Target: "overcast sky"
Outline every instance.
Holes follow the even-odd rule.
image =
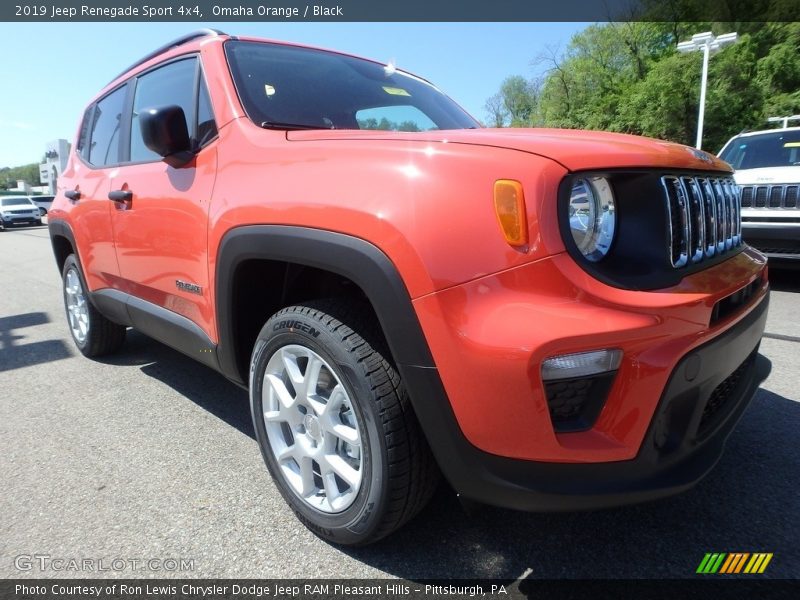
[[[481,121],[485,118],[483,106],[486,99],[496,91],[504,78],[515,73],[531,77],[542,70],[530,63],[547,46],[565,46],[573,34],[585,27],[585,23],[209,23],[4,23],[0,27],[0,167],[40,162],[49,140],[64,138],[72,142],[79,117],[88,100],[123,69],[157,47],[190,31],[206,26],[237,34],[300,42],[335,49],[378,60],[394,60],[398,66],[429,79]]]

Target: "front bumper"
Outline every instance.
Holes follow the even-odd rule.
[[[38,215],[24,215],[7,217],[0,219],[0,224],[5,227],[13,226],[32,225],[38,224],[41,220],[41,215],[37,214]]]
[[[780,215],[772,221],[764,220],[771,217],[754,217],[750,220],[742,220],[742,234],[745,242],[754,247],[770,258],[775,259],[800,261],[800,219],[787,220],[785,215]]]
[[[451,484],[464,497],[487,504],[523,510],[571,510],[599,508],[651,500],[684,491],[701,479],[720,459],[725,441],[770,370],[770,362],[757,352],[767,317],[768,295],[764,295],[746,316],[722,334],[685,354],[672,371],[637,455],[632,460],[598,463],[561,463],[532,461],[503,457],[481,451],[465,438],[448,408],[435,401],[414,403],[441,467]],[[403,374],[411,391],[426,389],[432,394],[445,394],[435,368],[406,367]]]

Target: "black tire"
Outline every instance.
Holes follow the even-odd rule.
[[[38,226],[42,226],[43,224],[42,220],[40,219],[36,221],[36,225]]]
[[[410,404],[408,396],[397,372],[388,360],[380,328],[363,306],[342,300],[323,300],[300,306],[286,307],[271,317],[259,333],[251,359],[250,380],[251,407],[256,435],[265,462],[279,490],[300,521],[321,538],[341,545],[361,545],[374,542],[396,530],[419,512],[433,495],[440,478],[440,474]],[[266,368],[270,359],[279,349],[297,344],[313,351],[328,364],[349,395],[361,434],[360,458],[361,482],[352,504],[340,512],[324,512],[311,505],[291,488],[273,453],[265,424],[262,400]]]
[[[126,327],[113,322],[104,317],[92,304],[88,297],[88,289],[81,268],[73,253],[66,258],[62,272],[62,288],[68,325],[74,342],[83,355],[87,357],[98,357],[116,352],[124,343],[126,332]],[[88,325],[83,340],[78,337],[70,324],[70,313],[68,303],[67,283],[68,275],[72,270],[79,279],[87,311]]]

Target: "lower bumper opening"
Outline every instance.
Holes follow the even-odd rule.
[[[552,424],[556,433],[575,432],[588,430],[593,426],[604,405],[617,371],[597,375],[545,382],[545,390]]]
[[[741,386],[746,383],[746,376],[756,359],[757,353],[755,350],[736,370],[715,388],[709,397],[704,407],[698,429],[698,435],[702,436],[713,427],[719,416],[724,414],[724,410],[729,400],[741,395]]]

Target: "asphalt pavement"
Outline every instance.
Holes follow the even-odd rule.
[[[53,569],[52,559],[88,559],[95,568],[108,568],[115,559],[127,561],[124,570],[103,570],[102,576],[407,578],[482,577],[515,580],[523,576],[549,578],[691,578],[705,552],[774,552],[765,577],[800,578],[800,450],[800,271],[771,271],[773,288],[767,333],[760,350],[772,361],[772,372],[729,440],[725,454],[715,470],[696,487],[680,496],[637,506],[584,513],[532,514],[489,508],[468,516],[445,485],[421,515],[391,537],[367,548],[341,549],[317,539],[289,512],[263,465],[251,425],[246,393],[202,365],[132,330],[121,353],[97,362],[83,358],[73,346],[66,326],[60,286],[46,227],[0,231],[0,577],[89,577],[93,572]],[[156,560],[157,570],[131,568],[131,560]],[[184,560],[184,570],[172,570],[168,559]]]

